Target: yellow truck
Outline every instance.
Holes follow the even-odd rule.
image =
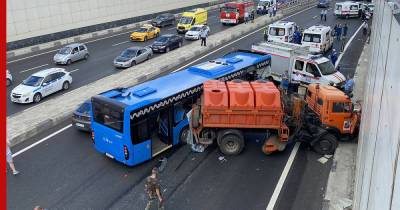
[[[206,10],[202,8],[198,8],[183,13],[177,25],[177,29],[176,27],[178,33],[185,33],[189,30],[190,30],[193,25],[195,25],[206,24],[207,22],[207,10]]]

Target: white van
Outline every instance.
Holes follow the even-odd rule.
[[[318,25],[314,25],[316,26],[312,26],[309,28],[304,30],[303,35],[302,45],[304,46],[308,46],[311,53],[324,53],[330,49],[333,45],[332,29],[328,26]]]
[[[359,10],[361,10],[361,4],[356,2],[348,1],[344,2],[340,2],[335,4],[335,9],[334,14],[338,17],[342,17],[346,18],[353,17],[359,17]]]
[[[295,22],[281,21],[277,21],[277,22],[270,24],[264,33],[267,37],[267,41],[282,42],[292,42],[294,37],[294,32],[296,31],[297,27],[296,23]]]
[[[262,76],[267,79],[273,78],[276,81],[281,81],[286,70],[290,77],[297,72],[301,75],[301,81],[306,84],[317,83],[340,87],[344,84],[346,79],[343,74],[336,70],[331,61],[327,58],[320,55],[309,55],[309,51],[308,47],[291,43],[267,42],[263,42],[252,45],[251,50],[257,52],[271,55],[271,69]]]

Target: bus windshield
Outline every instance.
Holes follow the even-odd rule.
[[[321,41],[321,35],[319,34],[313,34],[305,33],[304,36],[303,41],[306,42],[320,43]]]
[[[121,111],[116,107],[112,105],[104,103],[103,102],[94,100],[96,101],[93,101],[93,109],[94,121],[95,121],[100,124],[104,125],[117,131],[122,133],[123,131],[123,111]]]

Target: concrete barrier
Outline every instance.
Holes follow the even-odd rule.
[[[192,59],[201,54],[209,51],[241,36],[245,33],[251,32],[258,26],[264,26],[285,16],[291,13],[290,10],[283,9],[276,16],[271,18],[264,16],[257,18],[254,23],[237,25],[226,30],[212,35],[207,39],[208,47],[201,47],[197,41],[185,46],[178,50],[174,50],[149,61],[127,69],[119,73],[114,74],[92,83],[63,94],[50,100],[44,102],[11,116],[7,117],[7,141],[13,146],[37,134],[53,127],[69,118],[76,107],[85,100],[98,93],[118,87],[125,87],[132,86],[142,81],[153,77],[180,65],[184,61]],[[298,11],[315,4],[316,0],[305,0],[301,6],[295,5]],[[226,35],[231,33],[231,37]]]

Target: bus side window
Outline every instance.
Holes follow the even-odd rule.
[[[148,126],[147,119],[144,119],[135,124],[131,124],[131,136],[132,144],[138,144],[150,139],[149,133],[148,130]]]

